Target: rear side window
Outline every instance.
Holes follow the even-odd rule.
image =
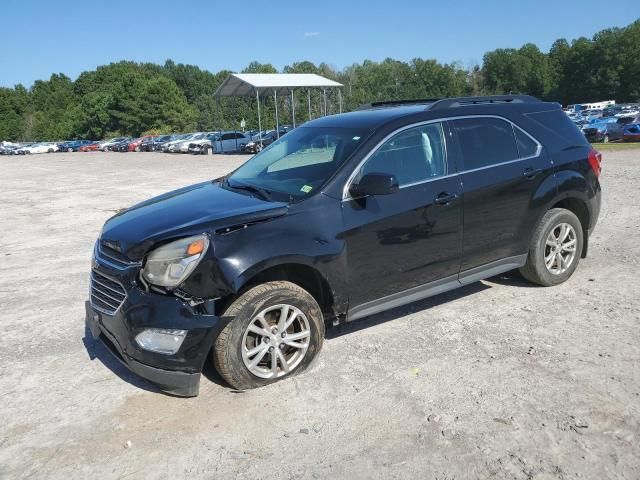
[[[519,157],[513,130],[511,124],[503,120],[495,118],[467,118],[453,121],[462,152],[465,171],[489,166],[508,161],[514,160]]]
[[[562,148],[573,145],[589,145],[584,136],[577,126],[572,122],[562,110],[558,108],[559,109],[546,111],[525,114],[525,116],[534,121],[542,128],[553,133],[555,137],[564,140],[558,146]],[[539,140],[543,140],[537,133],[533,133]]]
[[[514,129],[519,156],[523,158],[535,156],[538,152],[538,144],[533,140],[528,135],[518,128],[514,126]]]

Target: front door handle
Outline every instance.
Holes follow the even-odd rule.
[[[446,192],[442,192],[436,196],[434,200],[434,203],[438,205],[447,205],[453,200],[457,198],[457,195]]]
[[[540,169],[535,169],[530,167],[526,167],[523,172],[523,176],[529,179],[532,179],[538,176],[543,171]]]

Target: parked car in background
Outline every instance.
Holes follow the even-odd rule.
[[[178,139],[182,135],[176,134],[166,135],[158,138],[154,140],[150,146],[151,151],[162,151],[165,145],[169,143]]]
[[[17,150],[17,154],[30,154],[53,153],[59,150],[57,144],[46,142],[46,143],[35,143],[27,146],[21,147]]]
[[[603,118],[603,110],[601,109],[590,109],[592,110],[587,110],[583,112],[583,116],[584,116],[590,121],[593,119]]]
[[[209,134],[206,132],[200,132],[192,135],[191,137],[180,142],[175,145],[175,151],[181,153],[189,153],[189,146],[191,142],[199,141],[204,139]]]
[[[248,133],[244,133],[240,131],[226,131],[220,133],[218,138],[213,143],[213,153],[222,153],[241,152],[245,150],[247,144],[252,140]]]
[[[146,136],[139,137],[129,142],[128,149],[129,152],[133,152],[133,151],[137,152],[141,151],[141,146],[142,142],[151,137],[150,135],[144,135]]]
[[[155,151],[156,145],[160,144],[171,139],[171,135],[155,135],[157,136],[152,136],[142,141],[140,145],[140,151],[150,152],[151,151]]]
[[[610,141],[622,140],[623,136],[623,125],[616,122],[612,122],[602,121],[604,122],[592,123],[583,127],[582,131],[587,139],[590,143],[601,142],[606,143]]]
[[[119,143],[126,140],[129,141],[131,137],[118,137],[110,139],[100,142],[100,150],[105,151],[109,151],[111,146]]]
[[[11,155],[15,153],[15,150],[21,147],[21,145],[17,143],[5,141],[1,141],[3,142],[0,142],[0,155]]]
[[[78,151],[85,152],[92,151],[96,151],[100,150],[101,144],[101,142],[94,142],[89,144],[81,146]]]
[[[81,147],[93,143],[91,140],[74,140],[72,141],[68,141],[58,145],[60,151],[73,152],[78,152]]]
[[[162,151],[166,153],[175,153],[178,144],[183,141],[191,139],[197,134],[192,133],[190,134],[183,134],[179,135],[171,141],[167,142],[162,145]]]
[[[203,154],[205,155],[212,151],[213,146],[213,142],[218,138],[219,134],[218,132],[211,132],[206,134],[203,138],[189,141],[188,146],[188,153],[195,154]]]
[[[246,144],[245,149],[245,153],[257,153],[268,146],[276,140],[277,136],[275,130],[271,130],[263,133],[254,135],[249,143]]]
[[[128,152],[129,150],[129,145],[132,139],[129,137],[127,137],[122,140],[116,143],[112,143],[108,148],[109,151],[120,152]]]
[[[640,142],[640,123],[633,123],[624,126],[623,131],[623,142]]]

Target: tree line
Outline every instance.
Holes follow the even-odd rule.
[[[57,140],[75,138],[98,139],[121,135],[238,129],[241,119],[246,119],[247,126],[255,128],[258,124],[254,98],[215,98],[212,93],[231,72],[226,70],[212,73],[193,65],[178,64],[168,59],[163,65],[122,61],[84,72],[74,81],[63,74],[53,74],[49,80],[38,80],[29,89],[20,84],[12,88],[0,88],[0,140]],[[441,63],[432,59],[416,58],[408,62],[388,58],[381,62],[366,60],[339,70],[326,63],[297,62],[283,68],[283,73],[315,73],[343,83],[342,102],[344,111],[353,110],[362,104],[376,101],[510,93],[527,93],[543,99],[567,104],[612,99],[618,102],[640,102],[640,19],[625,27],[602,30],[589,39],[582,37],[570,42],[565,39],[556,40],[547,54],[530,42],[517,49],[496,49],[485,54],[481,65],[465,68],[457,63]],[[262,98],[263,128],[273,128],[275,106],[273,97]],[[309,119],[306,91],[300,92],[295,100],[296,120],[300,123]],[[292,106],[290,97],[278,98],[281,123],[291,123]],[[322,92],[312,91],[311,118],[323,115],[325,107]],[[272,65],[253,62],[244,69],[243,73],[278,73]],[[339,107],[336,92],[328,96],[326,113],[336,113]]]

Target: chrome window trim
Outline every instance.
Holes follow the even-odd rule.
[[[354,169],[345,183],[343,188],[342,201],[348,201],[353,199],[349,194],[349,187],[365,163],[389,140],[396,135],[406,130],[434,123],[442,123],[461,119],[480,118],[497,118],[510,124],[513,129],[517,128],[530,138],[537,146],[537,152],[533,155],[529,156],[472,169],[467,169],[454,173],[410,183],[399,187],[401,189],[418,185],[436,180],[442,179],[508,164],[531,159],[539,157],[542,151],[542,145],[534,136],[512,121],[504,117],[497,115],[460,115],[462,116],[446,117],[433,119],[414,123],[400,127],[387,135],[372,148],[370,152],[364,157]],[[445,157],[447,164],[447,171],[450,167],[446,139],[445,140]],[[514,131],[514,139],[517,149],[517,142]],[[443,127],[443,133],[446,137],[446,133]]]

